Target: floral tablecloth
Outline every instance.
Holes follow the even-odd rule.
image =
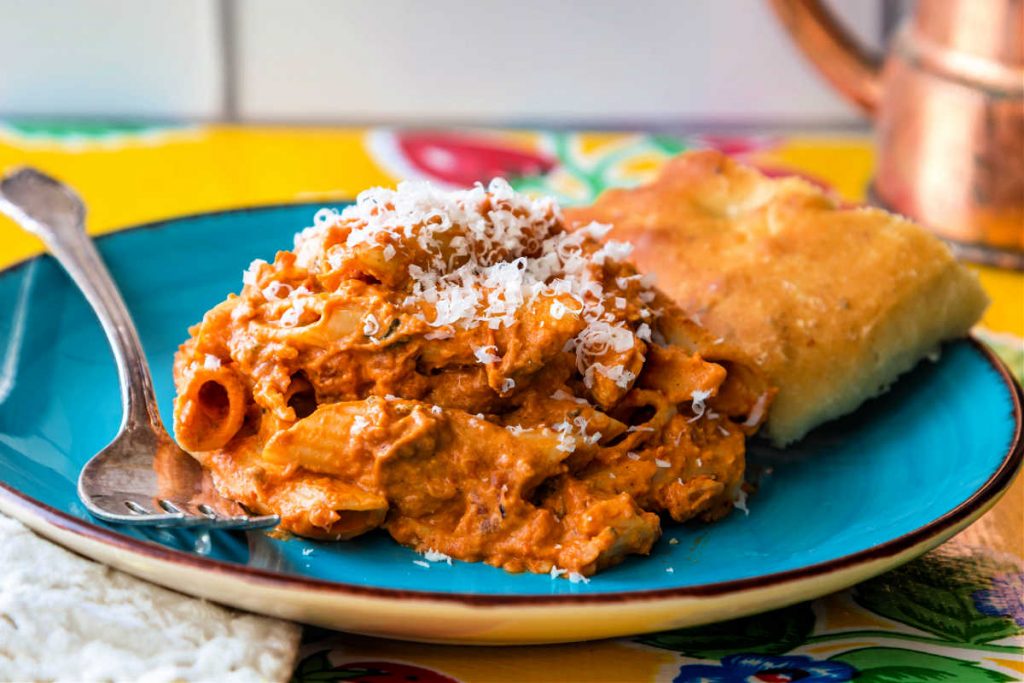
[[[607,186],[636,184],[652,176],[667,157],[691,147],[718,147],[772,174],[798,173],[850,202],[862,202],[874,159],[869,138],[853,135],[693,136],[525,131],[437,131],[272,127],[30,124],[0,123],[0,171],[27,162],[77,187],[90,207],[90,231],[100,233],[171,216],[249,205],[348,199],[367,186],[423,177],[452,187],[504,174],[521,190],[555,194],[566,204],[590,202]],[[436,682],[605,681],[789,682],[1024,681],[1024,540],[1009,552],[952,541],[922,558],[885,575],[823,599],[727,623],[611,641],[546,647],[478,648],[410,644],[307,629],[294,681]],[[1024,275],[987,268],[977,269],[993,303],[977,332],[1005,358],[1018,378],[1024,378]],[[0,220],[0,268],[40,252],[39,242]]]

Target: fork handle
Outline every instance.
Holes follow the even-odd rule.
[[[27,231],[39,237],[83,293],[98,317],[112,349],[118,372],[124,414],[121,428],[153,427],[159,433],[163,432],[148,365],[135,327],[120,292],[85,229],[85,209],[81,200],[73,190],[54,179],[30,168],[23,168],[7,175],[0,182],[0,212],[5,213]]]

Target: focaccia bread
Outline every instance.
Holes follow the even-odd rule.
[[[686,153],[671,161],[652,184],[630,190],[609,190],[591,207],[565,210],[567,221],[577,225],[596,221],[614,225],[610,238],[631,241],[636,247],[633,256],[641,270],[657,274],[659,285],[706,328],[745,351],[759,363],[779,390],[769,414],[766,432],[777,446],[794,442],[820,423],[855,410],[863,401],[885,391],[892,382],[947,339],[963,336],[983,313],[988,301],[975,275],[955,261],[947,246],[913,222],[874,208],[845,208],[814,186],[797,178],[771,179],[714,151]]]

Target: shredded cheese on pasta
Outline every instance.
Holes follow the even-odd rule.
[[[626,352],[640,340],[650,342],[650,327],[645,324],[634,331],[612,312],[626,309],[625,296],[606,297],[601,268],[607,261],[621,261],[629,257],[632,247],[628,243],[609,241],[588,255],[583,242],[602,239],[611,227],[596,222],[575,231],[563,230],[558,206],[551,198],[533,199],[515,192],[505,180],[495,179],[486,188],[481,184],[465,191],[442,191],[425,182],[404,182],[397,189],[375,188],[360,193],[355,204],[339,212],[324,208],[314,215],[314,225],[296,236],[297,264],[317,272],[325,267],[319,255],[326,252],[326,267],[339,269],[361,249],[379,250],[385,262],[416,253],[417,258],[404,265],[410,292],[404,303],[412,308],[426,304],[431,313],[418,313],[428,325],[439,329],[431,338],[441,339],[453,325],[467,330],[482,325],[495,329],[513,325],[521,308],[543,297],[553,298],[551,317],[579,316],[586,325],[566,346],[576,353],[578,368],[590,388],[597,373],[625,389],[635,378],[635,374],[623,366],[590,361],[610,350]],[[644,320],[659,314],[648,307],[655,299],[650,276],[617,277],[616,286],[625,290],[635,280],[640,286],[636,303]],[[343,242],[322,248],[329,229],[337,226],[347,229]],[[499,359],[477,352],[480,363],[495,362]],[[285,324],[294,325],[297,319],[292,314]]]
[[[503,179],[462,191],[442,192],[422,182],[369,190],[341,212],[323,208],[296,238],[294,251],[278,251],[272,264],[256,259],[243,274],[243,289],[209,311],[175,357],[175,430],[180,442],[212,471],[218,490],[256,511],[281,515],[282,528],[300,535],[342,540],[379,527],[424,555],[413,564],[429,570],[431,563],[481,559],[514,571],[538,571],[577,582],[628,554],[648,552],[660,532],[660,513],[678,521],[726,513],[743,474],[743,432],[759,423],[771,399],[770,389],[744,360],[726,359],[747,371],[735,375],[703,354],[711,343],[629,263],[630,245],[606,239],[607,224],[565,225],[555,201],[518,195]],[[737,391],[720,391],[725,381],[734,381]],[[722,490],[708,495],[708,477]]]

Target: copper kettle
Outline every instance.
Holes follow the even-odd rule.
[[[913,13],[897,32],[884,62],[857,42],[818,0],[771,0],[773,7],[798,45],[835,87],[876,121],[878,158],[872,193],[877,203],[918,220],[952,243],[962,257],[1024,270],[1024,0],[919,0]]]

